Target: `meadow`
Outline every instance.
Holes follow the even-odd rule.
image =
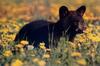
[[[11,3],[11,1],[9,6],[9,4],[5,4],[5,2],[3,3],[1,3],[0,10],[1,10],[0,13],[0,66],[100,66],[100,18],[96,16],[94,16],[94,12],[89,11],[89,8],[87,11],[84,16],[84,19],[87,25],[87,29],[85,30],[83,34],[81,34],[77,35],[73,43],[66,40],[65,39],[64,37],[61,38],[58,44],[59,44],[57,48],[49,49],[45,48],[45,43],[40,43],[40,48],[33,48],[35,47],[31,45],[27,45],[29,44],[28,41],[24,40],[22,40],[19,44],[15,44],[14,41],[13,41],[16,35],[21,28],[23,26],[33,20],[38,19],[45,19],[53,21],[56,21],[58,18],[58,10],[61,4],[50,4],[52,5],[50,9],[48,11],[48,9],[44,4],[40,2],[40,6],[39,4],[38,7],[34,7],[33,8],[33,4],[29,5],[31,3],[27,4],[26,5],[26,1],[20,4]],[[100,13],[99,10],[100,12],[99,6],[96,6],[97,10],[96,14],[99,13]],[[75,9],[75,7],[69,5],[70,9]],[[35,8],[38,10],[35,14],[34,12]],[[81,2],[77,2],[77,4],[81,4]],[[38,5],[37,4],[34,5],[34,6]],[[77,6],[76,3],[75,5]],[[48,6],[49,8],[49,5]],[[49,13],[51,14],[48,14]]]

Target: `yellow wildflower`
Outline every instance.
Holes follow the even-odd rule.
[[[37,58],[33,58],[32,60],[33,62],[38,64],[40,66],[45,66],[46,64],[46,62]]]
[[[85,42],[85,39],[79,39],[80,42]]]
[[[89,27],[93,27],[95,25],[91,24],[88,24]]]
[[[38,63],[39,66],[46,66],[46,62],[42,60],[41,59]]]
[[[2,54],[6,57],[8,57],[12,56],[12,52],[9,50],[6,51]]]
[[[46,49],[45,44],[46,43],[40,43],[40,48],[42,49]]]
[[[19,43],[21,44],[25,46],[25,45],[29,44],[28,41],[24,40],[23,40]]]
[[[83,32],[86,33],[92,33],[90,32],[94,29],[89,27]]]
[[[23,62],[21,60],[17,59],[15,61],[11,63],[11,66],[23,66]]]
[[[31,60],[35,63],[39,62],[39,59],[38,58],[34,58]]]
[[[5,33],[9,32],[9,29],[7,28],[3,28],[5,29],[0,29],[0,32],[4,32]]]
[[[12,25],[16,28],[13,28],[17,31],[21,28],[16,24],[14,24]]]
[[[80,59],[76,61],[78,64],[82,65],[86,65],[86,61],[84,59]]]
[[[45,54],[44,53],[43,58],[50,58],[50,54]]]
[[[81,53],[79,52],[72,52],[71,56],[74,57],[82,57]]]
[[[23,45],[22,44],[18,44],[17,46],[16,44],[16,47],[21,48],[23,48]]]
[[[96,42],[100,42],[100,40],[99,36],[97,36],[94,34],[88,34],[88,38],[93,41]]]
[[[91,41],[100,42],[100,37],[97,36],[95,37],[90,38],[93,40]]]
[[[9,35],[6,35],[6,37],[12,40],[15,38],[15,35],[13,34]]]

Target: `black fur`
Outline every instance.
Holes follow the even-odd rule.
[[[34,47],[39,47],[39,43],[42,42],[44,42],[46,47],[49,48],[49,45],[50,47],[52,43],[52,46],[56,47],[57,45],[58,40],[59,42],[60,37],[65,36],[66,39],[68,36],[69,41],[73,41],[75,36],[77,35],[75,34],[79,34],[84,32],[82,31],[86,28],[85,27],[84,21],[82,17],[86,9],[86,8],[85,6],[81,6],[81,7],[74,11],[69,11],[67,7],[65,6],[61,6],[59,10],[59,21],[58,19],[57,23],[53,23],[52,21],[52,23],[48,21],[44,20],[37,20],[30,23],[24,26],[19,32],[16,36],[14,41],[17,42],[21,41],[22,40],[28,40],[30,45],[31,44],[33,43]]]

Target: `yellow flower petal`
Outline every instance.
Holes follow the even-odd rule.
[[[70,55],[73,57],[82,57],[81,53],[79,52],[74,52]]]
[[[16,47],[21,48],[23,48],[23,45],[22,44],[18,44],[17,46],[16,44]]]
[[[84,59],[80,59],[76,61],[78,64],[82,65],[86,65],[86,61]]]
[[[9,50],[6,51],[2,54],[6,57],[8,57],[12,56],[12,52]]]
[[[46,66],[46,62],[42,60],[41,59],[38,63],[39,66]]]
[[[11,66],[23,66],[23,62],[21,60],[17,59],[15,61],[11,63]]]
[[[49,54],[45,54],[44,53],[43,58],[50,58],[50,55]]]
[[[34,58],[31,60],[35,63],[39,62],[39,59],[38,58]]]
[[[24,40],[23,39],[20,43],[20,44],[25,45],[29,44],[28,41]]]
[[[40,43],[40,46],[38,46],[42,49],[46,49],[45,44],[46,43]]]

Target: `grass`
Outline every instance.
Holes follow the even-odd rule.
[[[74,66],[72,65],[77,66],[99,66],[100,64],[100,38],[99,40],[100,34],[100,26],[92,23],[95,23],[92,21],[87,21],[88,25],[87,24],[87,29],[84,34],[77,35],[75,39],[75,42],[73,43],[66,41],[64,37],[61,38],[59,42],[59,44],[57,48],[50,49],[46,49],[44,45],[46,43],[41,43],[40,48],[35,49],[32,45],[28,45],[28,43],[28,42],[24,40],[18,44],[16,45],[13,41],[16,34],[23,25],[27,23],[25,22],[24,22],[18,19],[19,20],[6,20],[9,21],[5,23],[5,22],[0,23],[0,35],[1,33],[0,38],[0,66],[30,66],[28,65],[33,66]],[[27,45],[29,46],[26,48],[22,48],[25,46]]]

